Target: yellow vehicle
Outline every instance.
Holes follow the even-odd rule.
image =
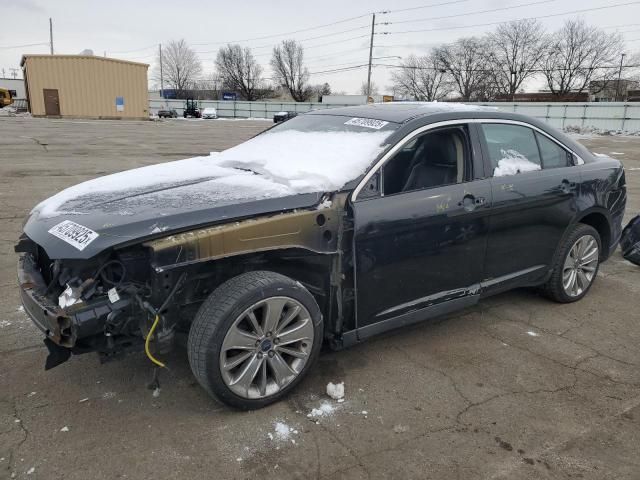
[[[4,88],[0,88],[0,108],[2,108],[11,105],[13,102],[12,94],[10,90]]]

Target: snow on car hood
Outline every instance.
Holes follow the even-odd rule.
[[[158,215],[163,215],[173,208],[182,209],[187,205],[212,202],[239,203],[306,193],[335,191],[362,174],[384,147],[384,140],[390,135],[389,131],[367,132],[305,132],[289,130],[278,132],[267,132],[237,146],[219,153],[213,151],[210,155],[134,169],[94,179],[66,189],[37,205],[32,212],[42,218],[64,215],[87,215],[98,209],[123,216],[134,214],[138,206],[156,206]]]

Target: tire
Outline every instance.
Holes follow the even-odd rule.
[[[553,300],[560,303],[571,303],[579,300],[587,294],[597,276],[602,248],[600,235],[594,228],[588,225],[578,223],[567,234],[554,259],[551,277],[543,287],[544,293]],[[584,258],[579,254],[574,258],[576,251],[573,247],[580,249],[580,245],[585,245]],[[594,253],[592,248],[586,248],[590,243],[590,239],[594,240],[598,250]],[[577,286],[574,290],[571,281],[572,277],[575,281]],[[579,244],[582,240],[588,243]],[[565,286],[569,283],[570,287]]]
[[[300,283],[280,274],[267,271],[256,271],[242,274],[229,280],[212,292],[199,309],[191,326],[188,339],[188,352],[189,362],[194,375],[203,388],[214,398],[232,407],[244,410],[261,408],[277,401],[293,390],[313,366],[317,359],[323,338],[323,319],[319,308],[313,296]],[[269,316],[270,311],[279,313]],[[232,347],[240,344],[238,350]]]

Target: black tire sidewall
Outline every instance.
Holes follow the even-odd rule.
[[[230,280],[213,292],[197,313],[194,322],[215,322],[215,327],[199,342],[200,348],[204,348],[205,368],[200,377],[196,376],[205,389],[215,397],[227,405],[244,410],[260,408],[277,401],[294,389],[312,367],[317,359],[321,346],[323,334],[323,319],[317,303],[307,289],[298,282],[281,275],[270,272],[264,272],[264,277],[268,279],[268,285],[258,288],[249,288],[238,297],[230,307],[216,307],[224,302],[224,298],[230,290],[237,291],[241,288],[243,275]],[[261,399],[248,399],[239,396],[229,389],[222,377],[219,362],[222,343],[233,322],[250,306],[262,300],[277,296],[290,297],[302,304],[310,314],[314,327],[314,340],[310,356],[303,369],[291,383],[272,396]],[[233,289],[228,288],[230,282],[234,282]]]

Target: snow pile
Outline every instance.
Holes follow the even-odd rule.
[[[595,135],[604,136],[640,136],[640,131],[630,131],[618,129],[607,129],[590,126],[580,126],[570,125],[565,127],[564,126],[564,131],[573,137],[580,138],[588,138]]]
[[[501,149],[501,153],[503,157],[498,163],[498,165],[494,170],[494,177],[513,175],[524,172],[540,170],[541,166],[528,160],[525,156],[515,150],[509,149],[507,150]]]
[[[307,417],[312,418],[320,417],[329,416],[335,411],[335,407],[327,402],[323,402],[319,408],[313,408],[309,414],[307,414]]]
[[[362,132],[306,132],[287,130],[262,134],[244,143],[220,153],[213,152],[208,156],[194,158],[139,168],[97,178],[66,189],[42,202],[33,209],[45,218],[63,213],[78,213],[82,206],[82,200],[98,196],[105,202],[133,195],[140,195],[165,188],[170,188],[199,183],[204,195],[208,191],[224,190],[232,196],[235,190],[250,191],[253,199],[284,196],[305,193],[337,191],[348,182],[363,174],[382,149],[384,142],[390,131]],[[76,208],[63,208],[65,204],[77,199]]]
[[[286,424],[282,422],[276,422],[274,425],[275,435],[278,440],[288,440],[290,436],[294,429],[290,427]],[[272,437],[270,434],[270,438]]]
[[[337,384],[331,383],[327,383],[326,392],[328,396],[335,400],[339,400],[344,398],[345,393],[344,388],[344,381]]]

